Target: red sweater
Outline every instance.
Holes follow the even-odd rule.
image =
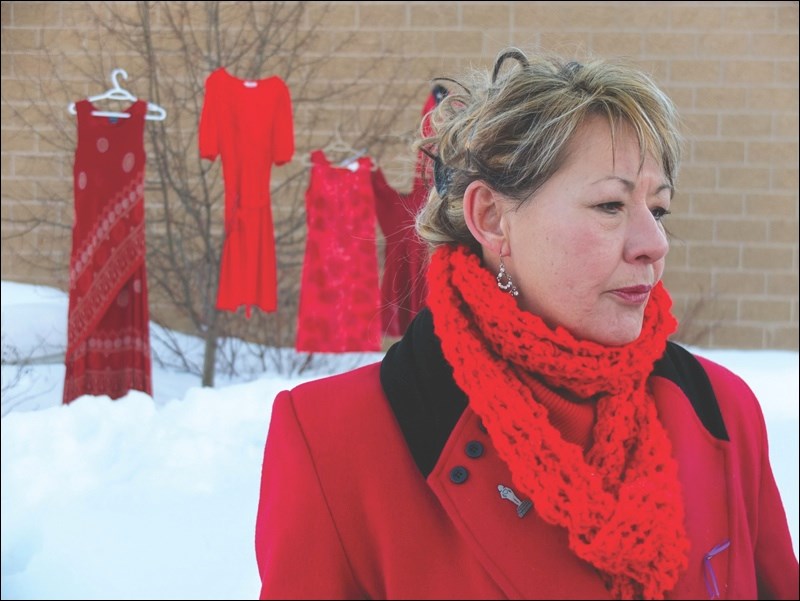
[[[497,456],[473,411],[462,408],[440,451],[437,446],[430,471],[424,468],[418,445],[410,450],[415,425],[398,419],[382,385],[379,364],[303,385],[276,398],[266,448],[256,534],[256,551],[262,582],[261,598],[389,598],[402,599],[577,598],[610,598],[595,570],[568,550],[566,532],[541,520],[533,509],[519,517],[514,503],[500,496],[497,485],[513,486],[508,468]],[[798,598],[798,563],[794,556],[782,502],[769,465],[765,424],[757,401],[743,380],[713,362],[701,360],[713,386],[729,440],[717,437],[708,430],[680,387],[667,377],[654,375],[650,380],[660,416],[671,439],[685,497],[687,533],[691,543],[689,567],[667,599],[707,599],[712,571],[722,598]],[[707,561],[704,556],[726,539],[732,544]],[[432,408],[428,421],[436,422],[436,410]],[[476,441],[483,452],[476,456]]]

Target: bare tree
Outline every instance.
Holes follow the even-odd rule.
[[[168,120],[147,124],[148,161],[146,190],[147,264],[152,320],[200,337],[206,342],[201,365],[187,354],[177,337],[160,340],[175,352],[172,360],[201,375],[203,385],[212,386],[217,365],[231,372],[238,356],[246,352],[262,367],[270,364],[284,371],[300,371],[309,365],[312,357],[290,360],[279,348],[293,345],[305,233],[304,195],[309,172],[298,162],[273,170],[272,193],[278,265],[278,311],[267,315],[256,311],[249,321],[241,313],[222,313],[215,309],[223,235],[223,188],[220,164],[201,161],[197,147],[197,127],[203,103],[205,77],[221,65],[244,77],[258,78],[267,73],[279,75],[290,87],[295,117],[296,156],[305,154],[339,132],[378,159],[404,137],[396,131],[396,115],[408,106],[415,106],[427,81],[399,75],[404,63],[390,60],[354,61],[354,71],[346,77],[330,77],[338,52],[347,53],[355,34],[321,35],[329,7],[322,3],[290,2],[111,2],[87,3],[93,26],[84,29],[84,54],[72,57],[44,48],[53,68],[38,81],[43,89],[57,82],[62,89],[76,90],[75,80],[67,81],[63,72],[78,72],[102,89],[101,77],[122,64],[133,65],[131,85],[142,96],[168,109]],[[70,210],[64,210],[64,181],[59,181],[50,201],[63,209],[14,218],[18,235],[47,228],[68,237]],[[54,116],[52,128],[43,134],[52,138],[51,144],[66,153],[75,147],[73,126]],[[42,91],[38,115],[63,111],[63,105],[49,109],[46,100],[54,94]],[[373,71],[388,67],[397,73],[376,79]],[[53,267],[66,271],[64,261],[50,260]],[[14,109],[17,117],[24,122],[26,110]],[[321,38],[332,45],[320,47]]]

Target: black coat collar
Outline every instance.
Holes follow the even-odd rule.
[[[382,362],[380,372],[381,383],[417,466],[426,478],[433,469],[453,429],[467,406],[466,394],[454,383],[452,369],[443,356],[439,338],[435,335],[431,311],[424,309],[413,320],[403,338],[388,350]],[[665,377],[677,384],[691,402],[696,413],[708,431],[718,439],[729,440],[713,389],[703,367],[689,351],[669,341],[664,356],[654,365],[653,376]]]

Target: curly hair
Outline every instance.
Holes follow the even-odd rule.
[[[466,226],[463,210],[463,194],[472,181],[481,180],[500,193],[522,205],[566,162],[570,142],[579,126],[590,116],[605,115],[611,127],[613,145],[615,127],[622,122],[629,124],[638,137],[642,165],[648,153],[659,159],[668,182],[674,189],[679,167],[682,143],[677,112],[671,100],[645,72],[621,60],[594,59],[581,63],[548,54],[529,57],[519,49],[509,48],[499,54],[491,71],[472,71],[464,82],[447,78],[436,80],[459,86],[447,94],[430,115],[431,134],[417,141],[416,146],[432,159],[434,184],[425,205],[417,216],[417,233],[432,247],[450,243],[463,244],[477,250],[478,245]],[[502,69],[510,59],[517,63],[511,69]]]

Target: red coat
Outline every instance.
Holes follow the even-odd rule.
[[[594,568],[568,550],[566,532],[541,520],[533,509],[520,518],[513,503],[498,494],[498,484],[513,487],[510,472],[495,452],[476,415],[468,408],[462,411],[427,478],[420,472],[381,383],[380,363],[341,375],[301,385],[275,399],[265,454],[256,536],[257,557],[263,586],[260,598],[531,599],[610,598]],[[691,543],[689,567],[667,599],[707,599],[712,568],[722,598],[798,598],[798,572],[783,507],[768,460],[766,430],[757,399],[741,379],[713,362],[701,360],[715,391],[729,440],[719,440],[708,431],[680,387],[665,376],[652,376],[650,381],[663,422],[672,440],[685,498],[687,533]],[[727,539],[732,545],[706,562],[703,556]],[[466,468],[467,480],[457,484],[458,476],[457,467]],[[476,440],[484,453],[472,458]]]

